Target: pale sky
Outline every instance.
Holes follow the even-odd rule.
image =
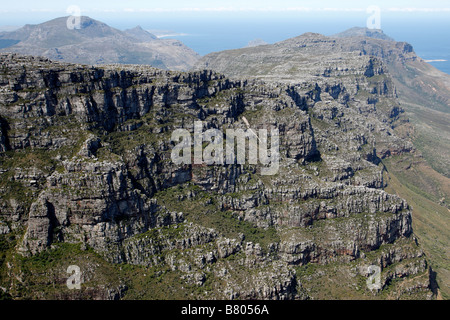
[[[1,0],[0,13],[51,12],[64,13],[70,5],[77,5],[84,13],[107,12],[204,12],[269,11],[361,11],[372,5],[379,6],[382,11],[423,12],[450,12],[450,1],[446,0],[367,0],[318,0],[314,1],[290,0],[224,0],[220,1],[202,0],[172,0],[158,1],[152,0],[148,1],[142,0],[115,1],[107,0],[46,0],[37,1],[33,0],[9,1]]]

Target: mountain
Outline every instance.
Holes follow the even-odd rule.
[[[218,52],[204,56],[194,68],[199,70],[208,68],[234,78],[249,78],[262,80],[268,83],[288,83],[299,88],[311,87],[310,83],[315,83],[321,88],[326,86],[328,92],[332,92],[335,98],[348,99],[344,96],[349,93],[358,93],[361,73],[369,78],[369,82],[380,83],[377,88],[373,88],[372,93],[384,92],[389,87],[408,120],[407,122],[394,124],[392,128],[396,135],[411,142],[415,146],[408,152],[399,153],[377,147],[377,150],[384,166],[387,184],[385,189],[406,199],[413,207],[413,222],[416,233],[422,242],[437,276],[440,289],[444,297],[450,298],[450,270],[448,249],[449,244],[450,154],[450,76],[438,70],[416,55],[412,46],[405,42],[396,42],[382,35],[382,31],[377,31],[375,36],[366,29],[354,28],[332,37],[309,33],[271,45]],[[380,103],[378,99],[364,93],[359,97],[371,101],[375,109],[384,109],[391,104]],[[322,119],[320,112],[324,112],[321,93],[317,98],[318,104],[310,110],[318,110],[314,118]],[[333,114],[346,114],[350,110],[345,108],[331,111],[335,104],[328,104],[327,110]],[[385,77],[389,78],[389,85],[379,82]],[[389,153],[395,157],[385,156]],[[383,75],[376,74],[381,70]]]
[[[246,48],[217,52],[206,55],[199,62],[194,69],[210,68],[234,77],[248,77],[268,80],[269,79],[300,83],[311,78],[320,78],[324,76],[330,76],[334,73],[339,73],[339,65],[354,65],[351,61],[355,55],[362,55],[383,57],[388,55],[402,57],[407,56],[412,52],[412,48],[409,44],[400,42],[391,43],[384,40],[357,37],[353,38],[334,38],[315,33],[305,33],[305,34],[270,45],[253,48]],[[232,64],[231,59],[237,59]]]
[[[179,41],[158,39],[153,35],[139,27],[127,30],[123,32],[91,18],[82,16],[80,20],[80,29],[68,29],[67,24],[68,17],[59,18],[37,25],[27,25],[13,32],[0,32],[0,43],[4,47],[2,51],[42,56],[61,61],[85,64],[106,64],[111,63],[134,64],[145,64],[165,69],[180,70],[187,70],[198,60],[199,55]]]
[[[382,61],[375,57],[352,53],[319,57],[306,55],[276,69],[275,57],[265,57],[262,50],[254,59],[255,71],[268,76],[268,71],[303,74],[302,81],[262,81],[258,79],[233,79],[209,70],[186,72],[165,71],[147,66],[118,65],[86,66],[15,54],[0,54],[0,241],[1,245],[0,284],[4,296],[17,299],[398,299],[431,299],[436,296],[433,273],[428,258],[413,231],[411,207],[403,198],[385,191],[386,178],[383,160],[411,153],[413,145],[394,130],[408,123],[397,100],[393,81]],[[178,128],[193,135],[195,121],[202,121],[202,129],[216,129],[223,133],[230,129],[279,130],[278,152],[270,151],[271,156],[279,155],[279,169],[271,175],[262,174],[263,164],[174,164],[172,135]],[[293,56],[296,49],[325,45],[327,38],[309,34],[272,47]],[[83,276],[79,291],[66,287],[68,264],[79,267]],[[377,269],[380,276],[377,289],[367,284]],[[242,49],[248,55],[273,46]],[[247,56],[235,55],[238,63]]]
[[[140,41],[145,42],[150,42],[154,40],[158,39],[156,36],[145,30],[140,26],[137,26],[137,27],[130,29],[125,30],[124,32]]]
[[[332,35],[332,37],[341,38],[363,37],[367,37],[377,39],[385,40],[394,41],[394,39],[388,36],[380,29],[372,29],[360,27],[354,27],[339,33]]]

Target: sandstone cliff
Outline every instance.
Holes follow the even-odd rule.
[[[14,298],[89,298],[160,298],[158,291],[165,292],[165,297],[243,299],[392,298],[431,298],[428,263],[412,231],[410,208],[405,200],[385,192],[380,158],[411,151],[412,145],[394,134],[392,127],[404,121],[392,81],[381,61],[373,57],[354,55],[346,56],[336,68],[327,67],[318,75],[314,68],[303,83],[274,83],[258,80],[232,79],[208,70],[185,73],[165,71],[149,67],[114,65],[95,67],[62,63],[14,54],[1,54],[0,59],[0,117],[1,121],[0,160],[0,216],[2,244],[1,288]],[[193,120],[202,120],[205,128],[245,128],[244,116],[254,129],[278,127],[280,134],[280,169],[275,176],[263,176],[259,165],[175,165],[171,159],[171,133],[180,127],[193,132]],[[64,287],[66,264],[78,264],[83,272],[83,290],[73,292]],[[381,267],[381,291],[370,291],[366,285],[369,264]]]

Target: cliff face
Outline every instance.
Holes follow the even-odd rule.
[[[188,73],[169,72],[148,67],[118,66],[91,67],[53,62],[43,59],[3,53],[0,68],[1,171],[0,208],[1,237],[7,249],[2,264],[1,287],[13,297],[75,297],[62,285],[43,294],[33,290],[25,295],[20,289],[30,281],[23,266],[34,269],[34,262],[49,255],[57,261],[69,251],[85,273],[84,286],[77,297],[156,297],[138,290],[146,284],[151,291],[161,282],[169,286],[181,283],[180,293],[189,298],[300,299],[348,296],[397,298],[407,296],[430,299],[429,272],[426,259],[412,232],[410,207],[404,200],[383,190],[383,169],[378,158],[411,151],[411,144],[395,136],[391,127],[403,120],[392,82],[379,59],[353,56],[355,62],[346,69],[328,69],[327,74],[313,76],[302,83],[265,83],[259,80],[233,80],[206,70]],[[280,168],[274,176],[262,176],[260,165],[175,165],[171,158],[173,130],[183,128],[193,133],[195,119],[203,121],[204,129],[246,129],[244,117],[254,129],[278,129],[280,134]],[[372,292],[365,285],[369,264],[381,267],[381,292]],[[64,273],[60,270],[40,274],[49,282],[64,283]],[[131,266],[145,269],[151,279],[138,275],[128,278]],[[109,286],[104,274],[114,276],[114,287]],[[317,289],[325,285],[332,288],[330,292]],[[336,282],[341,283],[339,290],[333,290]],[[70,249],[81,244],[82,251]]]
[[[413,141],[433,168],[448,179],[449,175],[449,148],[450,134],[448,129],[450,105],[450,76],[438,70],[416,55],[411,45],[405,42],[397,42],[385,37],[383,33],[366,29],[351,29],[345,32],[329,37],[313,33],[308,33],[270,45],[225,51],[208,54],[199,61],[194,69],[208,68],[235,78],[254,78],[272,82],[283,82],[299,86],[305,83],[317,82],[320,87],[338,85],[354,93],[362,81],[364,86],[365,78],[358,77],[363,71],[365,76],[389,74],[389,81],[382,81],[377,77],[378,87],[371,89],[375,92],[390,92],[396,96],[417,129]],[[374,31],[380,39],[373,38]],[[376,70],[379,66],[383,70]]]
[[[344,89],[357,99],[367,99],[374,108],[367,112],[380,111],[390,111],[393,118],[406,116],[411,122],[405,123],[398,121],[392,122],[393,132],[404,137],[412,142],[416,150],[408,153],[400,152],[387,143],[383,148],[378,139],[376,150],[380,159],[389,154],[400,155],[382,161],[386,168],[387,188],[392,192],[405,197],[414,210],[415,234],[419,237],[437,275],[439,289],[445,299],[450,296],[449,275],[447,261],[449,257],[447,251],[449,235],[447,224],[450,205],[446,199],[450,199],[450,179],[450,76],[438,70],[417,56],[410,44],[389,39],[379,30],[358,29],[358,27],[328,38],[319,34],[309,33],[270,45],[214,53],[204,56],[197,65],[198,69],[208,68],[235,78],[245,78],[262,79],[267,82],[286,83],[296,87],[307,87],[317,83],[317,88],[333,88],[334,98]],[[315,126],[314,119],[320,119],[328,115],[347,114],[353,109],[340,108],[327,111],[322,107],[317,94],[317,102],[311,110],[312,124],[316,139],[320,143],[319,139],[320,126]],[[385,103],[372,93],[396,96],[395,102],[391,100]],[[332,136],[342,134],[340,128]],[[361,104],[357,103],[355,107],[362,111]],[[364,123],[363,117],[355,123]],[[402,108],[395,108],[398,102]],[[394,186],[396,178],[400,183]],[[356,119],[353,113],[350,118]]]

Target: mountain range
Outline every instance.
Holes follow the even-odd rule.
[[[168,39],[160,39],[138,26],[132,29],[121,31],[91,18],[83,16],[80,19],[80,28],[67,28],[67,21],[69,17],[58,18],[47,22],[35,25],[27,25],[15,31],[0,33],[0,44],[3,52],[14,52],[31,55],[47,57],[54,60],[85,64],[109,64],[113,63],[130,64],[140,64],[151,65],[162,69],[181,70],[190,69],[200,56],[178,40]]]
[[[354,28],[331,37],[311,32],[276,43],[217,52],[193,59],[189,72],[171,71],[144,65],[99,64],[90,66],[13,53],[0,53],[0,292],[3,297],[18,299],[443,299],[449,298],[449,203],[448,149],[449,76],[425,63],[408,43],[394,41],[380,30]],[[202,121],[202,129],[261,129],[279,129],[280,170],[273,176],[262,175],[259,164],[176,165],[171,159],[172,133],[176,128],[194,132],[194,121]],[[46,47],[46,39],[63,48],[72,46],[68,36],[86,50],[97,41],[140,44],[158,43],[162,41],[139,27],[121,32],[86,17],[78,33],[63,32],[57,43],[57,34],[32,25],[2,36],[3,41],[21,41],[3,50]],[[66,287],[67,264],[79,266],[83,276],[81,289],[73,292]],[[379,286],[375,290],[367,285],[372,266],[380,270]],[[102,55],[96,48],[86,56],[95,60]],[[52,20],[60,28],[66,18]]]

